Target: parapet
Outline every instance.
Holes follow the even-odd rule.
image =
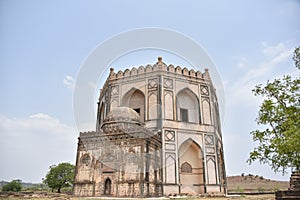
[[[115,73],[113,68],[110,69],[110,71],[109,80],[113,80],[120,79],[120,78],[134,76],[146,73],[158,71],[163,71],[176,74],[180,74],[187,77],[191,77],[205,79],[210,79],[210,76],[207,68],[205,68],[205,72],[203,74],[199,71],[195,71],[191,68],[190,70],[185,67],[183,68],[179,66],[175,68],[171,63],[168,67],[163,61],[162,63],[162,57],[158,57],[158,61],[156,64],[152,65],[148,64],[148,65],[144,67],[145,66],[134,67],[130,69],[125,69],[124,71],[120,70],[116,73]]]

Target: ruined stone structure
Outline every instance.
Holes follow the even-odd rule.
[[[226,190],[226,179],[218,103],[215,91],[208,70],[203,73],[178,66],[166,65],[160,57],[156,64],[139,67],[116,72],[112,69],[101,91],[98,104],[97,123],[96,131],[80,133],[78,144],[74,190],[74,194],[80,196],[104,196],[102,195],[139,197],[148,196],[162,196],[172,194],[200,194],[213,193],[224,194]]]
[[[277,191],[275,192],[276,198],[276,200],[291,200],[300,199],[300,172],[293,171],[290,178],[290,186],[288,190],[282,191]]]

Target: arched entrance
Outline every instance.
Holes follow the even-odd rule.
[[[108,177],[105,181],[104,186],[104,195],[111,195],[111,181]]]
[[[181,187],[181,193],[195,194],[199,194],[204,193],[204,174],[203,155],[202,151],[200,147],[196,142],[191,139],[188,139],[188,140],[181,144],[179,150],[179,171]]]

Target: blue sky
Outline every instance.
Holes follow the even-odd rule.
[[[170,29],[181,33],[191,38],[203,47],[214,62],[222,79],[226,97],[225,116],[223,123],[223,132],[227,175],[237,175],[243,173],[259,174],[267,178],[289,180],[289,174],[283,177],[279,174],[274,174],[268,166],[256,164],[249,166],[245,161],[255,145],[251,140],[250,132],[256,128],[255,120],[261,99],[253,96],[250,91],[256,84],[279,77],[284,74],[298,75],[291,59],[293,49],[300,44],[300,2],[295,0],[237,1],[143,1],[111,1],[31,0],[0,0],[0,90],[1,94],[0,115],[0,160],[1,158],[0,180],[10,180],[18,178],[24,181],[39,182],[45,175],[50,165],[65,161],[75,163],[76,147],[78,133],[74,123],[72,105],[72,88],[81,65],[92,50],[107,39],[122,32],[145,27],[156,27]],[[142,65],[139,60],[124,63],[130,67]],[[156,63],[157,56],[145,58],[145,62]],[[120,68],[122,63],[116,61],[114,68]],[[171,59],[167,64],[175,64]]]

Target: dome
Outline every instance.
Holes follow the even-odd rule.
[[[111,122],[117,122],[115,123],[121,122],[125,122],[141,124],[143,123],[141,120],[140,116],[137,112],[132,109],[128,107],[116,107],[118,108],[114,108],[107,116],[104,120],[104,123]]]
[[[141,133],[145,132],[144,124],[141,120],[139,114],[132,109],[128,107],[117,107],[112,110],[107,116],[104,120],[102,125],[101,128],[105,134],[128,133],[126,134]]]

